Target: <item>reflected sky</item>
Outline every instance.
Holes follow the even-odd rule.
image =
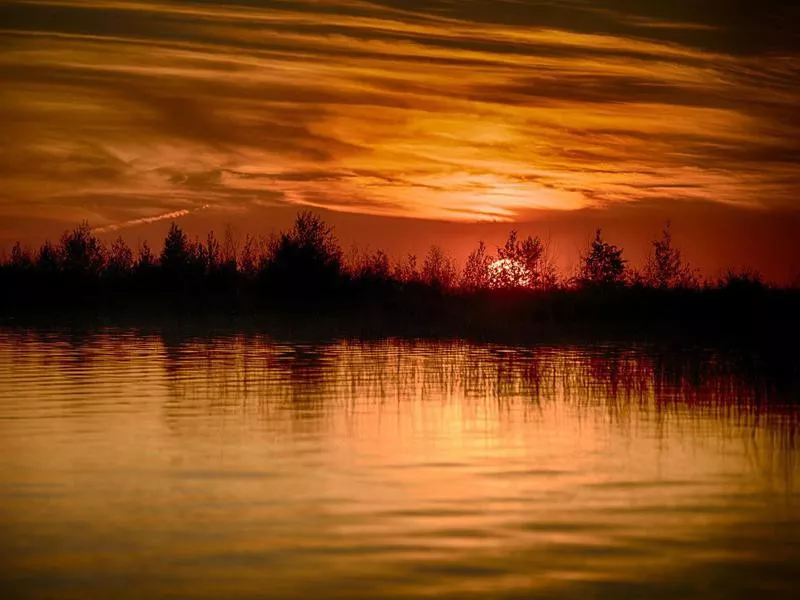
[[[800,95],[796,3],[786,0],[719,2],[710,0],[636,1],[533,0],[529,1],[260,0],[175,2],[168,0],[13,0],[1,6],[0,121],[6,143],[0,150],[0,171],[5,179],[0,214],[20,226],[43,218],[71,224],[83,217],[102,227],[179,211],[221,210],[219,219],[265,207],[304,205],[362,214],[421,217],[452,221],[523,220],[541,209],[559,211],[633,204],[667,204],[680,213],[684,201],[776,209],[792,208],[796,199]]]
[[[0,384],[5,391],[0,410],[0,545],[6,589],[33,594],[56,589],[61,597],[151,597],[262,598],[266,585],[274,597],[479,597],[617,597],[625,593],[653,597],[729,597],[796,593],[799,526],[797,518],[797,378],[791,363],[706,350],[670,351],[638,346],[577,346],[526,348],[446,342],[287,342],[262,336],[112,331],[96,334],[0,332]]]

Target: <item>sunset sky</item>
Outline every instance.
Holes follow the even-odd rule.
[[[263,231],[285,225],[299,206],[314,207],[335,225],[343,242],[414,252],[435,241],[462,257],[480,236],[497,243],[510,227],[551,237],[565,269],[596,226],[601,226],[638,261],[664,221],[670,219],[687,255],[709,275],[724,265],[758,267],[771,278],[786,280],[800,272],[800,33],[800,2],[790,0],[241,0],[237,2],[148,0],[25,0],[0,3],[0,174],[0,246],[18,238],[35,244],[86,218],[94,226],[157,243],[170,214],[196,231],[233,225],[238,231]]]

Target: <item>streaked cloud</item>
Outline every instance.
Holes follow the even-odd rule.
[[[137,218],[92,229],[96,233],[105,233],[117,231],[125,228],[167,220],[174,220],[191,214],[208,207],[204,205],[201,207],[193,210],[183,209],[149,217]]]
[[[768,0],[761,11],[716,9],[707,1],[644,2],[486,1],[244,0],[238,3],[118,0],[31,0],[6,3],[2,21],[0,123],[6,138],[0,157],[5,188],[0,198],[0,216],[47,210],[71,222],[89,216],[102,228],[204,206],[240,211],[265,203],[290,203],[351,212],[458,220],[515,220],[537,209],[570,210],[607,205],[694,200],[770,209],[793,207],[800,178],[800,115],[800,51],[795,37],[774,26],[774,15],[787,18],[798,13],[791,3]]]

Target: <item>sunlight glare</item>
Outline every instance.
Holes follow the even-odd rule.
[[[521,288],[530,287],[533,282],[533,277],[529,269],[521,261],[505,258],[496,260],[489,265],[489,286],[495,289],[506,288]]]

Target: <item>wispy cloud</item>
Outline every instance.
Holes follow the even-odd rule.
[[[209,206],[203,205],[202,207],[193,209],[182,209],[148,217],[138,218],[91,229],[95,233],[107,233],[130,227],[152,223],[165,220],[174,220],[186,216],[204,209]]]
[[[671,8],[632,13],[624,1],[452,2],[329,0],[242,0],[241,5],[137,0],[31,0],[15,2],[4,29],[5,51],[0,57],[0,122],[8,142],[0,157],[6,190],[0,198],[0,215],[34,198],[56,205],[67,196],[80,219],[80,194],[86,198],[83,208],[107,221],[133,223],[125,197],[136,197],[137,209],[169,215],[176,192],[193,208],[207,203],[244,209],[261,196],[286,202],[352,212],[459,220],[512,220],[533,209],[567,210],[668,198],[766,207],[792,206],[800,179],[800,116],[800,51],[792,41],[758,15],[701,11],[688,1],[676,0]],[[94,206],[91,198],[118,193],[120,202]],[[795,9],[773,0],[776,14]],[[743,50],[737,42],[745,34],[753,43]]]

